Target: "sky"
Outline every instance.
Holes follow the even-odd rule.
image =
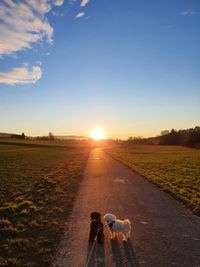
[[[29,136],[46,135],[50,132],[56,135],[88,135],[93,127],[100,126],[104,128],[108,138],[120,138],[125,139],[131,136],[158,136],[162,130],[184,129],[200,125],[200,0],[73,0],[0,0],[0,132],[17,133],[24,133]]]

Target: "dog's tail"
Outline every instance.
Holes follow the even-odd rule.
[[[129,236],[130,238],[131,227],[132,229],[131,225],[131,221],[127,219],[125,221],[124,219],[125,227],[126,231],[125,229],[127,236]]]
[[[123,221],[129,225],[131,225],[131,221],[128,219],[126,219]]]

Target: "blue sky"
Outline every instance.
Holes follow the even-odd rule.
[[[0,5],[0,132],[12,132],[19,133],[24,132],[28,135],[46,135],[50,131],[56,134],[63,134],[88,135],[91,129],[98,125],[104,128],[108,137],[119,138],[126,138],[130,136],[153,136],[159,134],[162,130],[188,128],[199,125],[200,103],[200,6],[199,0],[170,0],[166,1],[132,0],[123,1],[105,0],[84,0],[80,1],[72,0],[25,0],[21,1],[3,0]]]

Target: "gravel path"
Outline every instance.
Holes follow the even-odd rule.
[[[110,241],[109,231],[105,228],[105,245],[96,245],[90,261],[89,267],[133,267],[137,266],[146,267],[169,267],[173,266],[186,267],[200,267],[200,218],[192,215],[185,209],[183,205],[150,183],[144,178],[140,176],[107,155],[100,149],[93,149],[90,155],[83,180],[70,218],[68,230],[60,244],[57,254],[57,258],[52,267],[84,267],[91,248],[88,244],[90,213],[93,211],[98,211],[102,214],[109,212],[116,214],[119,219],[129,218],[132,223],[132,235],[130,240],[126,243],[122,242],[122,238],[119,234],[116,240]]]

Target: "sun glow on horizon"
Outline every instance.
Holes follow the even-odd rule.
[[[91,130],[91,135],[90,133],[91,138],[97,141],[104,139],[105,139],[106,136],[105,131],[102,127],[96,127]]]

